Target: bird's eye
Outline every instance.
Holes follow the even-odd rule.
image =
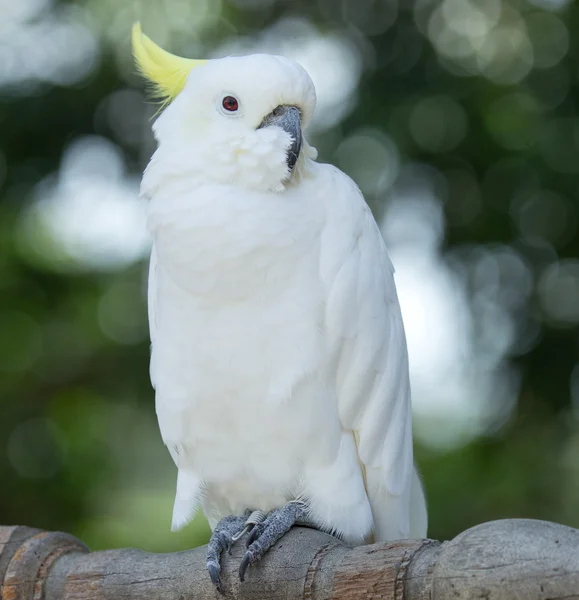
[[[235,97],[231,96],[225,96],[222,101],[222,105],[224,109],[230,112],[234,112],[238,110],[239,106],[238,100]]]

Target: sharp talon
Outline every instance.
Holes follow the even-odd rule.
[[[219,573],[220,572],[220,568],[218,564],[214,562],[207,562],[207,569],[210,575],[212,581],[219,593],[223,594],[223,588]]]
[[[240,564],[239,571],[239,577],[241,582],[243,582],[248,568],[251,563],[252,555],[251,551],[247,551],[244,555]]]
[[[250,532],[246,542],[246,547],[249,547],[252,543],[256,541],[260,535],[262,530],[262,528],[258,526],[254,526],[252,530]]]

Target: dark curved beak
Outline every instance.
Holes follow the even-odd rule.
[[[259,126],[258,130],[264,127],[275,126],[279,127],[285,131],[291,136],[292,140],[291,144],[287,152],[287,165],[291,172],[298,159],[302,144],[301,117],[301,110],[295,106],[285,105],[280,105],[265,117]]]

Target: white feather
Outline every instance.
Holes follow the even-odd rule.
[[[359,458],[366,476],[367,492],[374,516],[374,538],[379,539],[395,539],[410,536],[412,521],[418,521],[411,513],[411,492],[422,495],[420,484],[413,486],[413,463],[410,390],[406,341],[394,280],[394,271],[378,228],[360,192],[346,176],[334,168],[329,197],[331,201],[331,217],[322,237],[322,261],[329,266],[325,281],[328,295],[326,323],[330,353],[336,353],[337,375],[337,400],[342,428],[355,431]],[[423,526],[416,528],[420,537],[426,534],[425,521]],[[324,262],[325,252],[332,258]]]
[[[162,436],[179,470],[173,524],[177,529],[191,519],[200,504],[213,527],[221,517],[251,509],[271,510],[294,498],[305,499],[318,526],[337,533],[350,542],[426,535],[426,511],[421,486],[413,467],[410,393],[406,344],[390,261],[372,214],[354,183],[336,168],[312,162],[313,152],[306,143],[292,177],[288,179],[284,156],[289,140],[286,134],[224,121],[203,111],[199,98],[187,91],[200,89],[192,74],[182,95],[163,113],[155,128],[161,145],[144,175],[143,191],[150,199],[149,226],[154,238],[149,287],[149,315],[152,344],[151,377],[156,390],[156,407]],[[248,70],[232,70],[222,90],[241,94],[244,105],[261,115],[280,103],[304,105],[306,115],[313,111],[310,79],[295,81],[295,66],[276,82],[285,89],[256,85],[250,60]],[[200,135],[190,139],[183,135],[182,123],[199,118]],[[215,85],[218,89],[224,70],[217,70]]]
[[[178,472],[176,494],[173,512],[171,530],[176,531],[180,529],[188,523],[193,517],[198,507],[198,499],[201,483],[196,473],[185,468],[180,468]]]

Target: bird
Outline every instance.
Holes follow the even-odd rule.
[[[221,554],[245,536],[246,547],[239,567],[240,580],[293,525],[306,525],[329,533],[351,545],[427,536],[427,510],[423,487],[413,459],[412,414],[407,345],[391,260],[373,215],[355,182],[333,165],[321,163],[305,135],[316,106],[315,86],[303,66],[286,57],[261,53],[204,60],[181,58],[164,50],[143,33],[138,22],[131,31],[135,64],[162,105],[152,127],[157,147],[143,173],[141,195],[148,201],[147,226],[152,238],[148,285],[148,310],[151,344],[150,373],[160,434],[178,470],[171,530],[183,528],[201,508],[212,530],[207,552],[207,572],[221,592]]]

